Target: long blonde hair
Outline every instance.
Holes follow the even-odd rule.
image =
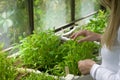
[[[117,38],[117,34],[120,24],[120,0],[102,0],[103,4],[110,9],[110,15],[107,27],[104,34],[103,34],[102,38],[101,42],[102,40],[102,45],[104,45],[104,44],[109,48],[107,49],[111,49],[114,44],[114,43]]]

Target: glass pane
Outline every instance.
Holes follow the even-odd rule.
[[[71,6],[70,4],[71,0],[35,0],[34,3],[34,14],[35,26],[35,30],[39,30],[38,31],[42,30],[58,28],[59,27],[66,24],[67,23],[71,22]],[[93,12],[97,9],[98,9],[99,6],[96,0],[75,0],[75,6],[76,4],[75,9],[76,7],[75,12],[75,16],[76,14],[75,18],[78,19]],[[82,23],[86,23],[86,20],[87,22],[90,18],[87,19],[82,22]],[[79,23],[81,24],[81,22]]]
[[[76,13],[74,14],[76,14],[75,18],[78,19],[85,16],[98,10],[99,8],[99,4],[97,0],[76,0]],[[89,21],[89,19],[93,17],[89,17],[89,18],[87,18],[84,20],[80,21],[79,25],[80,24],[84,24]]]
[[[58,27],[63,25],[67,23],[68,22],[70,22],[70,0],[35,0],[34,3],[34,10],[35,14],[34,12],[35,24],[35,29],[39,31],[45,29],[51,29],[58,28]]]
[[[0,43],[4,43],[4,48],[6,48],[10,46],[14,43],[18,42],[18,37],[21,36],[27,36],[25,35],[29,34],[29,30],[28,19],[28,14],[27,9],[26,0],[1,0],[0,3]]]

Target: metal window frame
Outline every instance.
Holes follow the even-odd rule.
[[[28,4],[28,8],[29,20],[30,33],[32,34],[34,30],[34,0],[27,0]],[[71,0],[70,2],[71,8],[71,22],[75,20],[75,0]],[[72,23],[72,25],[74,24],[76,23]]]
[[[98,12],[95,12],[85,17],[81,18],[77,20],[75,18],[75,8],[76,4],[75,6],[75,0],[70,0],[70,4],[71,8],[70,6],[71,10],[71,14],[70,12],[71,16],[71,22],[69,24],[62,26],[59,28],[53,31],[57,32],[61,30],[69,27],[72,26],[70,29],[72,29],[74,27],[75,23],[76,22],[81,20],[92,15],[96,14]],[[34,0],[27,0],[28,4],[28,9],[29,17],[29,21],[30,33],[32,34],[34,30]]]
[[[33,34],[34,28],[34,7],[33,3],[34,5],[34,0],[27,0],[28,4],[28,9],[29,19],[29,23],[30,33]]]

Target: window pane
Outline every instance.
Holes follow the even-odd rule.
[[[98,10],[100,5],[99,4],[97,0],[76,0],[76,13],[74,14],[76,14],[75,18],[78,19],[82,17],[86,17],[85,16]],[[81,25],[87,23],[89,20],[90,19],[93,17],[89,17],[77,23]]]
[[[18,37],[21,36],[27,36],[25,35],[29,34],[28,20],[28,16],[27,5],[26,0],[1,0],[0,3],[0,42],[3,43],[4,43],[4,48],[6,48],[10,46],[14,43],[18,42]]]
[[[63,25],[67,23],[68,22],[70,22],[70,0],[35,0],[34,3],[34,9],[35,15],[34,13],[35,23],[35,29],[39,31],[43,29],[51,29],[58,28],[58,27]]]
[[[39,31],[42,30],[58,28],[59,27],[66,24],[67,23],[71,22],[71,0],[35,0],[34,3],[34,15],[35,25],[35,29]],[[75,0],[75,19],[78,19],[93,12],[97,9],[98,9],[99,6],[96,0]],[[87,19],[82,22],[83,24],[87,22],[85,21],[89,21],[87,20],[91,18],[89,18]],[[80,23],[81,25],[81,22]]]

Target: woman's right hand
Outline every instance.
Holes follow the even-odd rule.
[[[78,41],[78,42],[91,41],[99,41],[100,43],[101,39],[101,35],[87,30],[83,30],[79,31],[75,33],[74,33],[69,37],[74,40],[78,37],[80,36],[84,36],[85,37],[79,40]]]

